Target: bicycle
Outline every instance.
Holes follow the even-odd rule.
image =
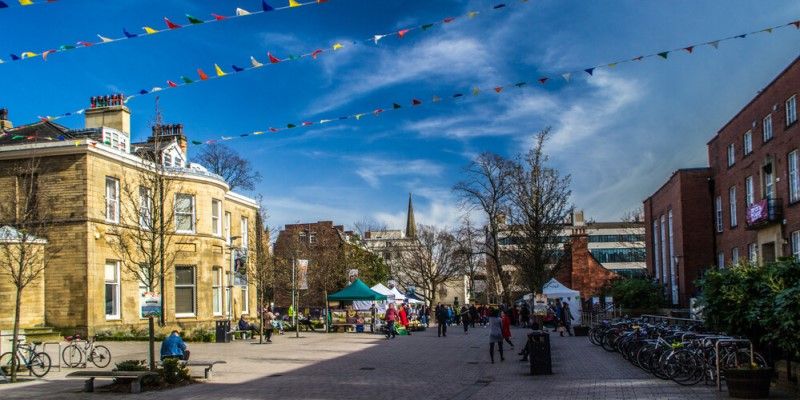
[[[72,368],[85,367],[88,362],[92,362],[96,367],[101,368],[108,366],[111,360],[111,352],[107,347],[100,345],[94,346],[95,340],[82,340],[80,335],[77,335],[65,337],[66,341],[71,343],[62,350],[62,359],[65,365]],[[80,342],[86,343],[79,346]]]
[[[26,344],[21,338],[18,342],[16,356],[9,352],[3,353],[0,357],[0,369],[2,369],[4,375],[6,368],[11,373],[12,367],[12,362],[16,358],[17,372],[24,366],[33,375],[40,378],[45,376],[49,371],[51,367],[51,359],[49,355],[43,352],[36,352],[37,347],[40,343]]]

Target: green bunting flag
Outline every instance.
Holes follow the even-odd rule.
[[[660,57],[666,60],[668,57],[669,51],[664,51],[666,52],[661,52],[657,54]]]
[[[188,21],[192,24],[201,24],[205,22],[201,20],[188,14],[186,14],[186,17]]]
[[[401,107],[401,105],[397,103],[393,103],[393,109],[400,109]]]

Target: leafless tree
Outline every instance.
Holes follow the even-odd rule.
[[[562,176],[558,170],[548,165],[548,156],[543,150],[551,131],[547,128],[538,133],[535,138],[535,144],[514,168],[509,229],[512,240],[509,253],[516,267],[521,282],[530,292],[539,292],[544,284],[556,273],[557,258],[561,250],[560,234],[564,223],[571,211],[570,199],[571,191],[569,187],[571,178],[569,175]]]
[[[469,280],[469,292],[471,295],[475,293],[475,283],[477,276],[485,274],[485,258],[481,253],[481,248],[484,244],[481,235],[481,231],[472,224],[469,213],[462,218],[461,225],[456,233],[456,238],[458,242],[458,250],[457,254],[459,262],[463,265],[463,269]]]
[[[51,240],[57,233],[56,199],[45,190],[39,190],[40,186],[46,187],[48,178],[46,170],[35,156],[10,165],[5,172],[7,176],[15,178],[15,188],[6,188],[4,196],[0,197],[0,274],[15,287],[15,299],[11,354],[17,353],[22,297],[24,290],[32,285],[42,285],[41,278],[53,259],[60,253],[62,247]],[[11,381],[16,383],[19,358],[11,356]]]
[[[460,196],[463,203],[471,209],[476,209],[486,216],[485,238],[479,252],[487,257],[487,269],[499,283],[499,288],[506,304],[511,302],[510,275],[503,269],[504,259],[500,241],[502,232],[506,229],[506,217],[508,213],[510,197],[513,191],[513,163],[499,155],[488,152],[479,155],[465,170],[466,179],[454,185],[454,191]]]
[[[228,184],[231,190],[239,188],[246,190],[254,190],[255,186],[262,178],[260,172],[254,170],[249,160],[243,158],[237,153],[226,145],[218,143],[214,143],[205,146],[193,159],[193,161],[203,165],[210,171],[223,177]]]
[[[375,221],[367,217],[365,217],[360,220],[353,223],[354,231],[358,235],[359,241],[365,239],[367,232],[381,231],[385,231],[387,228],[386,224]]]
[[[432,305],[436,304],[437,294],[444,284],[463,273],[461,265],[458,261],[458,243],[454,235],[445,229],[438,229],[432,226],[419,225],[417,229],[416,245],[408,248],[397,261],[397,268],[399,273],[407,282],[416,287],[423,289],[423,293],[418,293]]]
[[[248,281],[253,283],[256,287],[258,308],[257,309],[260,330],[259,343],[263,343],[264,335],[264,329],[272,329],[272,327],[265,327],[263,318],[269,294],[267,289],[269,286],[274,275],[274,259],[270,253],[269,249],[270,241],[270,228],[264,224],[268,217],[267,211],[263,206],[262,199],[259,197],[260,208],[256,216],[255,227],[256,232],[255,237],[255,245],[256,249],[255,260],[248,272]]]

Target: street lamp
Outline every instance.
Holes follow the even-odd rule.
[[[230,253],[230,267],[228,283],[228,311],[229,321],[233,322],[233,294],[235,266],[235,262],[234,251],[239,249],[233,245],[234,241],[242,237],[240,236],[231,236],[228,246]]]

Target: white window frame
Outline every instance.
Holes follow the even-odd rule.
[[[772,115],[768,114],[763,120],[762,127],[762,134],[763,142],[767,142],[773,138],[773,130]]]
[[[728,167],[730,167],[734,165],[736,160],[735,159],[735,143],[730,143],[727,149],[727,163]]]
[[[104,267],[104,303],[103,303],[105,318],[107,320],[119,320],[121,317],[121,290],[120,267],[120,261],[116,260],[106,260]],[[113,285],[114,287],[113,291],[115,312],[111,314],[107,313],[106,306],[107,301],[106,297],[107,291],[109,285]],[[109,281],[107,274],[107,269],[109,266],[113,266],[114,272],[114,280]]]
[[[756,265],[758,262],[758,244],[756,243],[750,243],[748,246],[748,260],[751,264]]]
[[[223,285],[223,280],[222,267],[214,266],[212,269],[212,314],[215,316],[223,316],[223,293],[222,289]]]
[[[659,245],[659,235],[658,218],[653,220],[653,226],[652,230],[653,238],[654,270],[654,274],[656,279],[660,280],[661,273]],[[392,253],[387,252],[387,256]],[[390,257],[385,258],[388,260]]]
[[[660,217],[661,250],[662,264],[662,278],[661,282],[664,284],[668,283],[667,278],[668,271],[667,268],[669,258],[667,254],[666,222],[666,218],[663,214]]]
[[[738,247],[733,247],[731,250],[731,261],[732,265],[738,265],[739,261],[739,251]]]
[[[221,237],[222,233],[222,202],[217,199],[212,199],[211,209],[212,219],[211,217],[212,229],[212,235],[219,237]],[[213,210],[216,205],[216,212]]]
[[[775,170],[776,166],[774,162],[770,162],[770,168],[771,172],[767,173],[763,171],[763,189],[764,191],[763,198],[767,198],[771,199],[775,197]]]
[[[747,176],[745,180],[745,195],[746,205],[749,206],[753,204],[755,200],[754,194],[753,177],[751,176]]]
[[[120,184],[119,179],[110,176],[106,176],[105,183],[105,192],[106,214],[106,222],[119,223],[120,219]],[[113,185],[111,189],[109,184]]]
[[[196,232],[196,222],[195,218],[196,212],[195,201],[195,197],[193,194],[183,193],[176,193],[174,200],[175,207],[174,205],[175,233],[187,233],[192,234]],[[178,197],[185,196],[190,198],[191,209],[190,213],[179,211],[178,206]],[[191,229],[187,230],[183,229],[179,229],[178,222],[178,215],[185,216],[190,216]]]
[[[749,130],[744,134],[743,143],[743,147],[744,155],[748,155],[748,154],[752,153],[753,149],[752,142],[752,132],[753,131]]]
[[[800,231],[795,231],[791,233],[791,244],[792,254],[796,259],[800,259]]]
[[[798,174],[798,151],[794,150],[788,154],[787,159],[789,194],[789,202],[794,203],[800,200],[800,174]]]
[[[735,228],[738,224],[736,205],[736,187],[732,185],[729,189],[729,202],[730,224],[730,228]]]
[[[232,244],[232,240],[231,233],[232,229],[231,224],[232,217],[230,212],[225,212],[224,215],[225,218],[224,223],[225,239],[227,244],[230,245]]]
[[[140,186],[139,189],[139,219],[140,227],[145,229],[152,230],[152,206],[153,208],[151,190],[144,186]]]
[[[791,125],[797,121],[797,109],[796,100],[797,96],[794,95],[787,99],[785,104],[786,116],[786,125],[787,127]]]
[[[248,248],[249,238],[249,222],[248,217],[242,216],[240,220],[241,240],[241,248]]]
[[[719,233],[723,232],[724,226],[723,220],[722,199],[720,195],[715,198],[715,214],[716,232]]]
[[[176,312],[174,317],[178,318],[195,317],[197,312],[197,270],[196,266],[186,265],[179,265],[174,267],[176,270],[175,275],[174,286],[176,294],[178,288],[185,288],[189,287],[192,288],[192,294],[193,298],[192,305],[192,312],[177,313],[177,304],[174,304]],[[192,275],[193,279],[191,284],[178,284],[177,279],[177,268],[190,268],[192,271]],[[175,302],[177,302],[177,295],[175,295]]]
[[[672,303],[676,306],[679,302],[679,295],[677,279],[677,257],[675,253],[673,234],[673,214],[671,208],[668,212],[668,234],[669,240],[670,262],[670,280]]]
[[[719,269],[724,269],[725,267],[725,263],[724,252],[720,251],[717,255],[717,265]]]
[[[168,152],[164,152],[162,158],[163,158],[162,162],[164,166],[169,167],[173,166],[172,165],[172,156]]]
[[[245,284],[240,286],[240,290],[241,300],[242,309],[241,310],[242,314],[249,314],[249,282],[245,280]]]

